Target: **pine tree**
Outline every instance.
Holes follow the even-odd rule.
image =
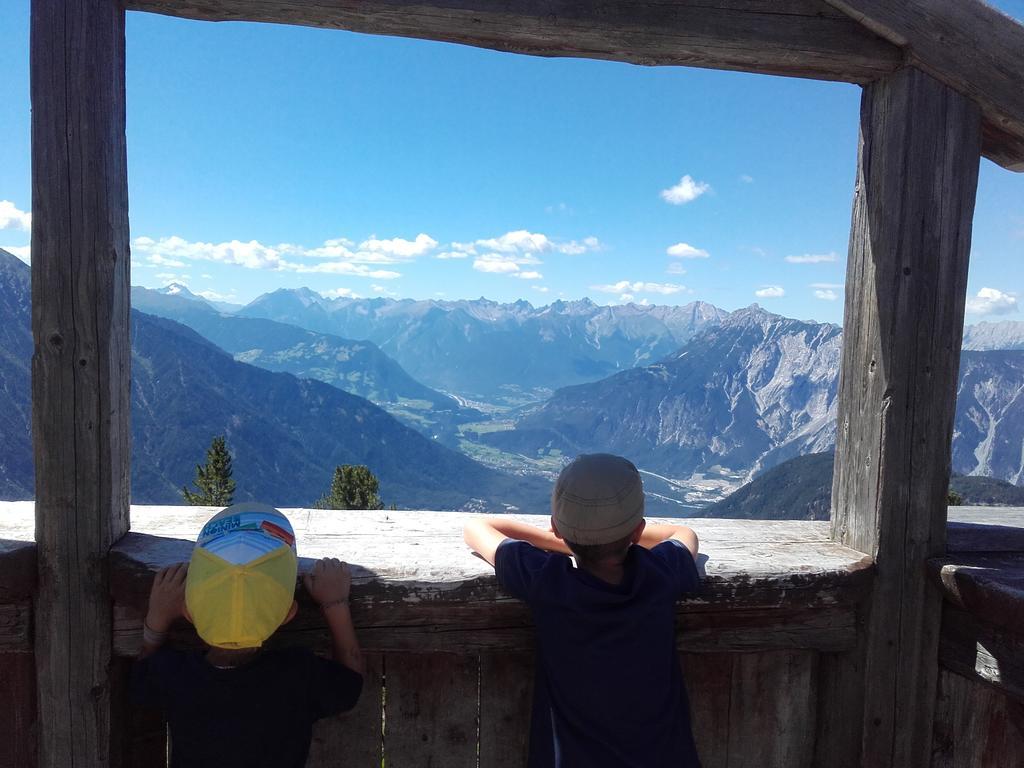
[[[321,509],[375,510],[383,508],[383,504],[378,494],[379,481],[366,465],[343,465],[336,467],[329,494],[317,501],[314,506]]]
[[[199,492],[192,492],[187,488],[182,489],[184,500],[190,505],[223,507],[231,505],[236,485],[232,477],[232,461],[223,436],[215,436],[206,455],[207,460],[205,464],[196,466],[196,475],[194,483]]]

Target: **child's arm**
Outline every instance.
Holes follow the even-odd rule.
[[[507,538],[525,541],[543,550],[565,554],[572,554],[565,543],[552,532],[530,524],[499,517],[486,517],[470,520],[464,527],[464,539],[466,544],[490,564],[494,566],[497,547]]]
[[[672,539],[680,541],[690,552],[693,557],[697,557],[699,546],[698,538],[695,532],[687,526],[668,524],[654,524],[648,523],[645,528],[638,543],[642,546],[649,549],[667,540]]]
[[[185,583],[188,567],[185,562],[162,568],[156,575],[152,584],[147,613],[144,623],[143,643],[139,658],[144,658],[155,652],[164,642],[168,631],[173,622],[184,615],[185,593]]]
[[[332,637],[333,656],[336,661],[362,675],[365,671],[363,659],[356,636],[349,608],[349,597],[351,585],[351,573],[348,565],[335,558],[323,558],[315,563],[311,571],[304,576],[304,583],[307,591],[321,608]]]

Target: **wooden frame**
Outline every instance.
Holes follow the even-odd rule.
[[[837,460],[835,537],[877,557],[879,576],[869,627],[878,628],[891,610],[904,622],[896,635],[838,656],[827,672],[838,688],[864,695],[864,716],[840,741],[863,748],[864,765],[925,766],[925,734],[934,698],[938,602],[924,580],[924,557],[943,553],[944,508],[937,492],[949,473],[949,439],[970,230],[979,154],[1010,168],[1024,171],[1024,28],[976,0],[679,0],[667,4],[638,0],[124,0],[32,0],[33,390],[39,590],[37,595],[35,644],[39,709],[39,762],[43,767],[107,765],[116,737],[111,715],[111,622],[107,572],[110,547],[127,531],[130,434],[129,262],[124,89],[124,7],[196,19],[280,22],[440,40],[524,53],[718,68],[870,84],[865,91],[856,202],[847,287],[847,327]],[[912,713],[906,733],[895,727],[898,713]]]

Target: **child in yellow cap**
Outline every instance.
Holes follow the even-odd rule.
[[[218,513],[202,528],[189,564],[179,564],[161,570],[154,579],[144,629],[143,648],[133,673],[133,691],[138,704],[162,710],[169,724],[171,745],[170,768],[303,768],[308,755],[313,721],[353,708],[361,692],[363,665],[348,606],[351,577],[348,566],[330,557],[318,561],[304,579],[307,592],[321,607],[332,636],[334,661],[318,658],[305,648],[263,650],[263,643],[297,612],[294,593],[298,567],[293,529],[284,514],[263,504],[237,504]],[[175,651],[164,645],[169,627],[179,616],[190,620],[208,648],[204,653]]]

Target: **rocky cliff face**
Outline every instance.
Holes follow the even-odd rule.
[[[964,327],[963,349],[976,351],[997,350],[1011,350],[1024,349],[1024,321],[1006,321],[994,322],[985,321]]]
[[[514,431],[491,435],[495,444],[522,451],[555,448],[568,453],[613,450],[635,458],[649,470],[681,479],[717,467],[748,473],[800,454],[823,450],[834,441],[834,415],[841,336],[838,326],[815,324],[779,317],[754,306],[737,312],[654,365],[629,370],[599,382],[560,390],[545,405],[519,420]]]
[[[31,330],[29,268],[10,253],[0,249],[0,433],[3,437],[0,455],[0,498],[19,500],[34,498],[33,457],[30,435],[31,415],[30,389],[31,385],[31,359],[33,348]]]
[[[489,434],[486,439],[497,447],[526,454],[555,450],[568,454],[609,449],[632,457],[646,470],[684,481],[711,470],[745,478],[798,455],[832,450],[835,440],[836,397],[842,338],[838,326],[802,322],[777,316],[754,307],[736,312],[656,364],[627,371],[598,382],[560,390],[547,403],[522,417],[514,430]],[[1024,478],[1024,351],[970,352],[963,353],[953,449],[953,471],[963,474],[986,475],[1021,484]]]
[[[561,386],[596,380],[624,369],[654,361],[675,350],[701,330],[719,323],[727,313],[701,301],[681,307],[599,306],[586,299],[536,308],[524,300],[505,305],[483,299],[451,302],[374,299],[366,300],[326,299],[307,289],[277,291],[260,297],[238,313],[242,316],[267,318],[321,332],[375,342],[418,380],[445,391],[490,401],[534,400]]]

